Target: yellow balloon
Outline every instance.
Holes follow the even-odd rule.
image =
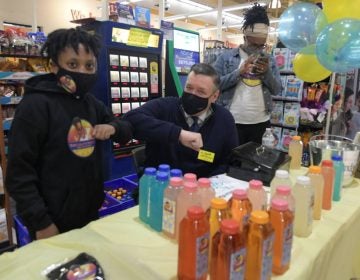
[[[306,82],[317,82],[322,80],[330,76],[331,72],[320,64],[315,54],[309,54],[298,52],[293,61],[293,69],[296,76],[300,79]]]
[[[322,2],[323,10],[327,18],[328,22],[329,23],[342,18],[347,18],[360,19],[360,0],[323,0]]]

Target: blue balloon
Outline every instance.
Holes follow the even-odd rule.
[[[278,32],[280,40],[286,47],[293,51],[298,52],[306,47],[310,45],[315,44],[317,37],[320,32],[327,24],[327,20],[325,15],[321,9],[317,5],[309,3],[296,3],[285,10],[280,17],[279,21]]]
[[[319,35],[316,42],[316,54],[320,63],[326,68],[332,72],[345,73],[355,68],[360,68],[360,20],[343,18],[328,24]]]

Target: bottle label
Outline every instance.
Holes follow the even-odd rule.
[[[163,202],[163,226],[162,224],[163,231],[173,234],[175,233],[175,227],[176,207],[176,201],[168,199],[169,198],[164,197]]]
[[[196,278],[198,279],[202,277],[207,274],[208,270],[208,264],[209,244],[209,232],[207,232],[207,233],[197,238],[196,239]]]
[[[242,225],[243,227],[247,225],[248,224],[250,215],[249,214],[245,214],[247,215],[244,215],[242,221]]]
[[[308,228],[312,225],[313,221],[313,216],[314,200],[314,192],[312,188],[311,189],[309,192],[309,196],[308,200],[309,204],[308,208],[309,207],[307,223]]]
[[[268,136],[263,138],[262,139],[262,145],[267,147],[274,148],[275,146],[275,138],[270,136],[270,137]]]
[[[283,252],[282,256],[281,265],[284,266],[288,265],[290,262],[291,253],[293,237],[293,223],[291,223],[284,229],[283,236],[283,248],[282,252]]]
[[[244,248],[241,249],[231,254],[230,261],[230,268],[229,266],[230,271],[229,276],[230,274],[230,280],[237,280],[244,279],[245,271],[245,267],[246,249]]]
[[[263,241],[262,252],[262,267],[261,280],[265,280],[270,278],[272,271],[272,260],[273,248],[274,234],[271,234],[268,238]]]

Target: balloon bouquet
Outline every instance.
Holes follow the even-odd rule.
[[[286,9],[280,17],[278,31],[280,41],[289,49],[296,52],[293,62],[293,70],[297,77],[307,82],[315,82],[320,81],[328,77],[332,74],[330,92],[330,99],[331,101],[335,78],[335,73],[345,73],[360,67],[360,0],[322,0],[323,9],[314,4],[302,2],[298,2]],[[328,134],[329,128],[329,118],[326,129],[326,134]]]

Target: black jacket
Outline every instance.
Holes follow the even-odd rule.
[[[5,185],[10,195],[16,202],[17,212],[32,233],[49,226],[52,222],[56,224],[60,232],[82,227],[92,220],[97,219],[97,212],[103,201],[102,148],[101,141],[95,140],[91,135],[91,129],[97,124],[111,124],[117,129],[113,140],[124,144],[132,138],[132,128],[130,123],[116,120],[108,108],[89,93],[76,97],[57,85],[55,74],[48,74],[30,78],[26,83],[24,96],[17,108],[10,132],[7,176]],[[84,128],[81,140],[77,138],[73,123],[74,119],[80,118]]]

